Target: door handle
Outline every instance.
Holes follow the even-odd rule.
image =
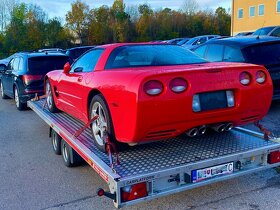
[[[81,76],[79,77],[78,77],[77,81],[80,82],[82,81],[83,77]]]

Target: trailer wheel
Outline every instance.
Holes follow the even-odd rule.
[[[53,94],[50,82],[48,81],[50,80],[46,80],[46,94],[47,98],[46,96],[48,110],[53,113],[59,112],[58,108],[56,106],[54,101]]]
[[[72,167],[80,165],[83,161],[83,160],[75,150],[71,148],[67,142],[65,140],[61,139],[61,153],[63,158],[64,164],[68,167]]]
[[[52,146],[53,150],[56,155],[61,155],[61,138],[57,132],[52,129],[51,132],[51,138]]]

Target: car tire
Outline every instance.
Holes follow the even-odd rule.
[[[23,103],[20,101],[19,92],[18,88],[15,86],[14,89],[14,98],[16,105],[17,109],[20,111],[25,110],[27,107],[27,103]]]
[[[53,113],[59,112],[58,108],[56,106],[54,101],[52,88],[49,80],[46,80],[46,89],[45,87],[46,93],[46,98],[47,102],[46,104],[48,108],[49,111]]]
[[[10,98],[6,95],[5,95],[4,91],[4,87],[2,82],[1,80],[0,84],[1,98],[3,99],[7,99]]]
[[[89,111],[89,116],[91,120],[95,115],[99,115],[99,117],[96,121],[91,124],[91,129],[93,137],[94,142],[97,148],[101,151],[105,153],[106,152],[105,143],[103,137],[102,127],[105,127],[108,133],[111,142],[115,143],[118,148],[120,145],[120,143],[116,141],[112,122],[108,106],[104,98],[101,94],[97,94],[99,95],[96,95],[92,98]]]
[[[61,139],[61,152],[63,161],[66,167],[72,167],[80,165],[83,161],[83,160],[75,150],[71,148],[67,142],[65,140]]]
[[[51,132],[51,141],[53,150],[56,155],[61,155],[61,138],[57,132],[52,129]]]

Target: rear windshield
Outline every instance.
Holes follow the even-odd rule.
[[[28,59],[28,70],[30,74],[45,74],[53,70],[59,70],[64,68],[65,63],[69,62],[69,60],[68,56],[41,56],[39,57],[32,57]]]
[[[106,65],[106,69],[117,68],[133,67],[150,66],[158,66],[179,65],[192,64],[203,63],[207,62],[192,52],[179,46],[173,45],[132,45],[128,46],[124,46],[116,48],[111,54],[108,60]]]
[[[243,49],[243,53],[247,61],[250,63],[265,65],[278,64],[280,63],[280,43],[273,43],[271,44],[266,44],[253,46]]]

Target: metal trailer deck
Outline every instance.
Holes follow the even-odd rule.
[[[252,131],[241,128],[236,128],[229,132],[221,133],[210,133],[201,137],[191,138],[182,136],[162,141],[132,147],[125,151],[119,152],[120,165],[116,165],[114,169],[110,168],[109,160],[106,154],[101,152],[94,146],[90,129],[86,129],[78,138],[74,138],[74,133],[84,125],[84,124],[65,113],[50,113],[47,109],[43,107],[44,99],[34,102],[29,101],[28,106],[33,110],[54,130],[102,177],[107,182],[116,207],[118,208],[129,205],[194,188],[212,183],[229,179],[246,174],[270,168],[279,166],[280,162],[270,164],[268,160],[270,153],[280,151],[280,143],[269,141],[263,139],[263,135]],[[122,201],[121,194],[122,190],[125,186],[129,186],[145,182],[147,187],[148,195],[142,198],[126,202]],[[209,171],[218,171],[209,176]]]

